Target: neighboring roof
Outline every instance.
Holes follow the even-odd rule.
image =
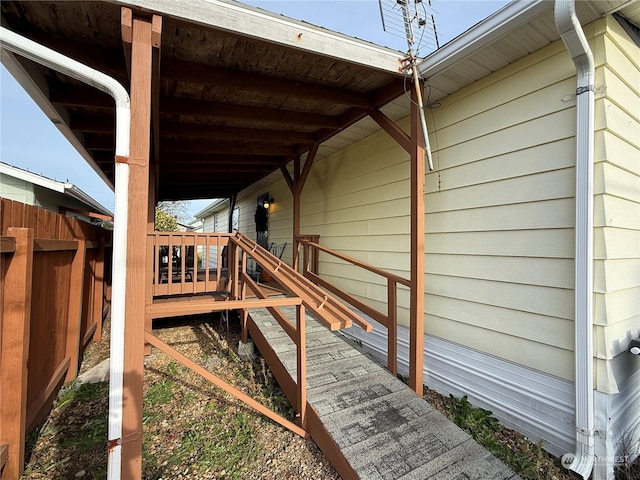
[[[410,101],[405,95],[405,76],[399,71],[402,53],[238,3],[220,0],[182,2],[175,0],[114,0],[102,2],[22,2],[6,0],[0,4],[3,25],[117,78],[126,86],[129,78],[121,31],[121,6],[129,6],[162,15],[158,98],[159,112],[153,123],[156,128],[153,161],[157,163],[159,200],[227,198],[253,185],[270,182],[295,157],[303,158],[315,143],[320,144],[316,159],[321,159],[377,131],[380,127],[367,114],[377,108],[394,122],[409,115]],[[428,56],[419,66],[430,87],[429,101],[433,102],[559,39],[553,16],[553,1],[516,0]],[[114,121],[113,102],[109,97],[55,72],[9,54],[2,57],[5,65],[60,129],[103,178],[114,181]],[[586,0],[577,2],[578,15],[583,25],[615,11],[637,26],[640,22],[640,2],[617,0]]]
[[[229,201],[228,199],[217,199],[200,211],[193,216],[197,219],[201,219],[206,217],[216,212],[228,207]]]
[[[113,217],[113,213],[72,183],[68,182],[61,182],[8,164],[0,161],[0,174],[6,175],[44,188],[70,197],[81,202],[87,206],[90,212],[97,213],[107,216]]]

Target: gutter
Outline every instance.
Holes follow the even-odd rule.
[[[574,297],[575,317],[574,321],[575,335],[575,383],[576,453],[562,456],[563,465],[587,479],[591,473],[594,464],[595,438],[593,343],[593,175],[594,149],[594,111],[595,107],[594,90],[595,69],[593,56],[576,14],[574,0],[555,0],[555,22],[562,39],[575,65],[577,78],[576,105],[577,126],[576,135],[576,189],[575,252],[575,284]]]
[[[75,185],[71,183],[64,183],[64,193],[80,201],[93,208],[93,210],[106,216],[112,217],[113,213],[99,203]]]
[[[121,459],[123,370],[124,366],[124,332],[125,312],[128,191],[129,165],[125,163],[116,161],[115,172],[115,213],[113,247],[113,273],[110,358],[109,418],[108,431],[108,479],[120,479]],[[116,159],[129,156],[130,123],[130,98],[124,87],[114,79],[102,73],[48,48],[36,43],[5,28],[0,26],[0,47],[97,88],[113,97],[115,101],[116,111],[116,142],[115,151]]]

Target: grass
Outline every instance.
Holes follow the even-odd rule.
[[[482,408],[473,407],[466,396],[459,398],[450,395],[446,408],[449,419],[472,436],[479,444],[485,447],[488,451],[508,465],[523,478],[532,480],[557,478],[557,473],[553,467],[554,463],[544,450],[542,442],[535,443],[527,441],[524,437],[520,438],[518,448],[514,448],[513,442],[505,442],[503,428],[496,418],[492,416],[492,412]]]

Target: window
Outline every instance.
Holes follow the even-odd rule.
[[[232,231],[238,231],[239,229],[239,207],[235,207],[233,211],[232,218]]]

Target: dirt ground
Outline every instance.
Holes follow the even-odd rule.
[[[154,353],[145,360],[143,424],[143,478],[151,480],[170,479],[192,479],[333,480],[341,478],[313,441],[303,439],[260,415],[166,355],[154,349]],[[49,417],[37,430],[29,435],[24,479],[104,479],[107,471],[106,447],[108,383],[80,386],[74,382],[63,388]],[[294,412],[259,353],[251,363],[240,360],[237,350],[240,332],[236,322],[224,323],[218,316],[205,315],[154,323],[154,333],[181,353],[288,419],[293,420]],[[492,441],[525,469],[521,474],[522,478],[565,480],[572,478],[553,457],[518,433],[499,426]],[[90,345],[84,355],[81,372],[86,371],[109,357],[109,325],[107,321],[102,342]],[[424,398],[446,415],[451,411],[452,400],[426,388]]]

